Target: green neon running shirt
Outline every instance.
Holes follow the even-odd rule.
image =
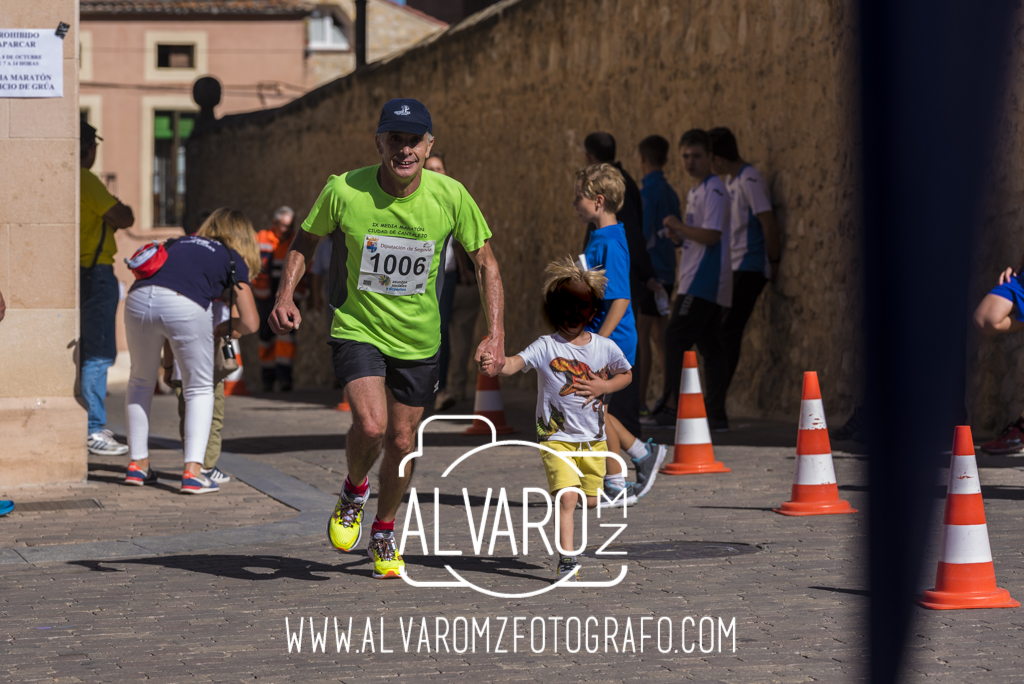
[[[380,164],[331,176],[301,228],[321,237],[332,233],[332,250],[329,283],[329,300],[333,309],[332,337],[370,343],[385,355],[409,361],[433,357],[440,345],[440,322],[438,301],[444,277],[438,266],[453,235],[470,253],[482,247],[492,235],[478,207],[461,183],[442,175],[423,169],[420,185],[410,197],[396,198],[384,192],[376,179]]]

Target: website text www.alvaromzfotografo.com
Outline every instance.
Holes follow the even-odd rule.
[[[402,652],[431,654],[446,653],[598,653],[641,653],[645,652],[699,654],[736,652],[736,622],[734,616],[727,621],[721,617],[689,616],[679,618],[644,616],[632,617],[554,616],[427,617],[369,618],[299,618],[298,623],[285,617],[285,632],[289,653],[349,653],[366,654]]]

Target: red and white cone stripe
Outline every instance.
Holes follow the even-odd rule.
[[[969,426],[955,427],[943,524],[943,533],[934,589],[924,592],[919,603],[925,607],[934,609],[995,608],[1020,606],[1006,590],[997,586],[985,515],[983,498],[971,434]]]
[[[713,449],[697,364],[695,352],[687,351],[684,355],[684,361],[680,383],[673,456],[673,462],[665,466],[660,472],[671,475],[723,472],[730,472],[721,462],[715,461]]]
[[[794,485],[808,486],[837,485],[822,399],[818,399],[806,399],[802,400],[794,478]]]
[[[840,499],[821,394],[816,372],[805,372],[804,377],[791,499],[774,510],[780,514],[798,516],[851,513],[856,512],[847,501]]]
[[[944,527],[939,562],[950,564],[990,563],[992,559],[982,494],[975,456],[952,455],[947,496],[954,499],[946,506],[943,523]]]

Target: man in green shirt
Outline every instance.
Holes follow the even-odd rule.
[[[327,531],[334,548],[348,552],[360,542],[363,506],[369,497],[368,473],[383,449],[377,515],[371,529],[370,555],[374,558],[374,578],[398,577],[404,565],[394,538],[394,520],[413,470],[398,478],[398,464],[414,447],[414,433],[425,406],[432,404],[438,385],[439,316],[438,301],[444,278],[443,256],[449,240],[459,240],[475,264],[488,322],[488,335],[477,349],[477,362],[486,351],[498,362],[489,369],[496,375],[504,364],[503,291],[497,264],[487,240],[492,236],[475,202],[459,182],[423,168],[433,143],[431,116],[423,104],[413,99],[394,99],[383,106],[374,142],[382,163],[330,177],[289,250],[269,325],[280,335],[298,328],[302,318],[292,299],[294,288],[310,263],[321,236],[333,235],[329,299],[334,314],[331,332],[335,373],[346,389],[354,421],[345,441],[349,472]]]

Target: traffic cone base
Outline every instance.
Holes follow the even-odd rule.
[[[989,562],[960,564],[945,563],[940,561],[938,565],[935,589],[924,591],[919,602],[923,607],[934,609],[1011,608],[1020,606],[1020,602],[1013,599],[1007,590],[997,587],[993,564]]]
[[[771,509],[780,514],[790,516],[804,516],[854,513],[859,512],[839,496],[822,400],[816,372],[805,372],[802,393],[800,422],[798,429],[794,475],[790,501],[783,502],[780,507]]]
[[[513,427],[504,423],[504,411],[474,411],[474,414],[480,416],[490,419],[494,425],[497,434],[510,434],[516,432]],[[472,425],[463,433],[466,435],[480,435],[491,434],[491,430],[489,425],[482,421],[474,421]]]
[[[984,505],[972,438],[969,426],[957,426],[955,430],[943,523],[943,533],[934,588],[923,593],[919,600],[921,606],[931,609],[1014,608],[1021,604],[1012,598],[1008,591],[997,586],[984,509]]]
[[[676,429],[674,441],[673,461],[660,469],[659,473],[667,475],[680,475],[722,473],[732,472],[722,462],[716,461],[711,441],[695,352],[687,351],[684,355],[684,359],[677,410]]]
[[[682,475],[693,474],[716,473],[726,473],[731,472],[731,469],[725,466],[722,462],[713,461],[710,463],[692,464],[680,463],[671,463],[663,467],[658,473],[669,475]]]

